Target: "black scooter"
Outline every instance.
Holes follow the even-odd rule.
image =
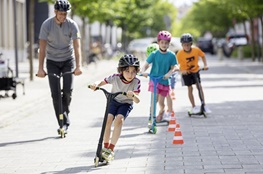
[[[199,97],[201,102],[201,107],[199,112],[197,113],[191,113],[191,111],[188,111],[189,118],[190,117],[193,115],[201,116],[203,115],[206,119],[208,115],[205,111],[204,106],[204,98],[200,89],[201,87],[201,86],[198,80],[197,73],[192,73],[193,76],[195,80],[198,90]],[[204,70],[203,68],[198,71],[202,71]]]
[[[96,167],[98,167],[99,163],[103,163],[101,164],[104,165],[108,164],[109,161],[105,160],[102,156],[102,147],[103,139],[105,131],[108,115],[109,105],[112,100],[118,95],[120,94],[125,95],[127,95],[126,92],[122,92],[112,93],[109,92],[103,88],[99,87],[97,87],[96,90],[101,90],[103,91],[105,95],[107,100],[105,113],[104,116],[103,122],[100,135],[99,142],[97,148],[96,155],[94,159],[95,168]],[[88,88],[90,88],[90,85],[88,85]]]
[[[65,76],[66,75],[72,74],[75,72],[68,71],[70,72],[66,72],[59,75],[54,73],[51,73],[45,74],[52,77],[57,78],[58,82],[57,88],[59,92],[58,96],[56,97],[58,97],[59,105],[59,125],[58,134],[59,134],[61,138],[65,138],[67,133],[65,129],[64,131],[63,125],[64,127],[64,118],[62,102],[62,94],[60,80],[61,82],[61,77]],[[36,75],[37,77],[37,74]]]

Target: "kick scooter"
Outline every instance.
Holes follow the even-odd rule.
[[[108,115],[109,105],[112,100],[119,94],[126,95],[126,92],[122,92],[112,93],[109,92],[103,88],[99,87],[97,87],[96,90],[101,90],[103,91],[105,95],[107,100],[105,113],[104,116],[103,122],[102,126],[99,140],[97,148],[96,155],[94,159],[95,168],[96,167],[98,167],[100,161],[103,164],[108,164],[109,161],[105,160],[102,156],[102,144],[105,131]],[[90,88],[90,85],[88,85],[88,88]]]
[[[154,85],[154,91],[155,92],[151,93],[151,99],[150,114],[149,118],[148,123],[149,132],[153,134],[156,134],[157,132],[157,124],[166,123],[168,126],[169,122],[170,121],[161,120],[160,122],[156,122],[156,110],[157,94],[157,82],[158,84],[159,80],[163,78],[163,76],[157,76],[159,77],[153,76],[150,74],[148,74],[146,75],[150,77],[150,80],[152,80]],[[140,76],[143,76],[143,74],[140,74]]]
[[[75,72],[67,72],[63,73],[59,75],[54,73],[51,73],[45,74],[52,77],[57,78],[58,82],[57,84],[57,88],[59,92],[58,93],[59,113],[60,113],[59,116],[59,125],[58,134],[59,134],[61,138],[65,138],[66,136],[66,132],[63,127],[64,125],[64,118],[62,102],[62,93],[60,81],[61,81],[61,77],[65,76],[66,75],[72,74]]]
[[[198,79],[197,74],[198,73],[192,73],[193,76],[197,86],[198,90],[199,97],[201,102],[201,107],[199,112],[197,113],[191,113],[191,111],[188,111],[189,118],[190,117],[193,115],[201,116],[203,115],[206,119],[207,117],[207,113],[205,112],[204,105],[204,100],[200,87],[201,89],[201,86]],[[198,71],[202,71],[204,70],[203,68]]]

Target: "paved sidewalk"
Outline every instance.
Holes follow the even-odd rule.
[[[29,65],[28,61],[19,63],[19,78],[25,78],[25,95],[23,95],[22,87],[19,83],[17,86],[17,97],[14,101],[11,97],[6,98],[0,99],[1,106],[0,115],[0,128],[17,121],[22,118],[28,114],[28,112],[32,112],[33,106],[43,104],[46,100],[52,98],[49,89],[48,82],[48,78],[42,78],[34,77],[34,81],[30,81],[29,76]],[[115,70],[117,65],[115,60],[102,60],[96,64],[92,63],[83,67],[83,74],[80,76],[75,76],[74,86],[79,87],[80,83],[85,82],[92,82],[98,78],[104,77],[104,75]],[[38,62],[35,58],[34,63],[34,71],[37,71]],[[11,96],[14,91],[8,91],[8,94]],[[1,91],[3,95],[5,91]]]
[[[263,174],[263,139],[262,132],[263,116],[262,112],[263,96],[262,90],[263,84],[263,65],[254,63],[228,59],[219,62],[216,57],[208,55],[209,71],[202,72],[201,76],[207,104],[213,112],[208,118],[198,117],[188,117],[186,110],[189,106],[186,88],[181,86],[179,77],[176,87],[176,99],[174,103],[175,114],[177,121],[180,125],[184,141],[184,145],[173,144],[174,132],[167,132],[167,126],[158,127],[157,135],[147,134],[147,119],[149,112],[150,95],[147,91],[148,79],[140,77],[142,84],[141,103],[136,105],[124,124],[122,133],[115,150],[115,160],[109,165],[95,168],[93,162],[97,146],[106,103],[104,94],[100,91],[93,92],[87,88],[87,84],[103,78],[107,75],[116,71],[117,61],[104,61],[95,66],[91,64],[81,77],[76,77],[71,108],[71,118],[72,124],[69,129],[69,135],[64,139],[60,139],[56,134],[57,127],[46,80],[36,78],[34,82],[26,82],[26,95],[22,96],[18,90],[18,98],[14,100],[10,98],[0,100],[1,105],[0,116],[0,174],[77,174],[81,173],[104,174],[205,174]],[[196,94],[196,104],[200,105]],[[106,89],[110,89],[109,85]]]

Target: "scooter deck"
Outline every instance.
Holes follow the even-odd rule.
[[[95,157],[94,161],[95,167],[108,165],[109,163],[109,161],[104,160],[106,159],[101,159],[100,161],[99,157]]]
[[[188,112],[189,117],[194,116],[205,116],[203,117],[207,118],[207,113],[204,112],[192,113],[189,111]]]
[[[165,120],[163,120],[155,123],[157,124],[155,125],[160,126],[165,126],[169,125],[169,121]]]

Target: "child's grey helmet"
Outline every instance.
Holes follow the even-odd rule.
[[[118,67],[126,67],[131,66],[138,67],[140,66],[140,62],[139,62],[138,58],[131,54],[126,54],[120,58],[119,62]]]
[[[70,11],[71,7],[71,4],[66,0],[56,0],[55,4],[54,5],[54,9],[58,11],[66,12]]]
[[[183,43],[192,43],[193,41],[193,36],[189,33],[186,33],[182,34],[182,35],[180,39],[180,42]]]

